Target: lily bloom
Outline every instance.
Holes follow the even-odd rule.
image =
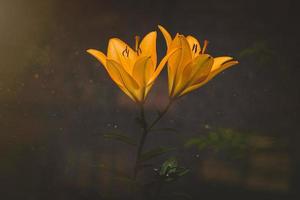
[[[170,55],[176,51],[176,49],[172,49],[161,61],[159,65],[156,67],[157,63],[156,40],[158,32],[154,31],[149,33],[143,38],[141,42],[138,36],[135,37],[135,46],[134,51],[131,47],[121,40],[117,38],[110,39],[108,44],[107,55],[106,55],[100,51],[93,49],[88,49],[87,52],[94,56],[104,66],[112,80],[117,84],[120,89],[134,101],[138,103],[144,103],[145,100],[155,80],[158,76],[162,70],[168,59]]]
[[[239,63],[236,61],[231,57],[227,56],[218,57],[214,58],[208,54],[205,53],[208,44],[208,40],[205,40],[202,47],[197,39],[190,35],[186,37],[183,35],[177,33],[174,39],[173,39],[166,29],[161,26],[158,26],[164,37],[166,41],[168,52],[172,51],[175,47],[179,49],[169,58],[168,63],[168,77],[169,95],[171,99],[173,99],[184,95],[202,86],[209,81],[218,74],[229,67]]]

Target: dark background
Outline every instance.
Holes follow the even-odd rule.
[[[165,192],[181,191],[187,193],[194,199],[296,199],[299,187],[299,62],[299,20],[298,15],[299,9],[297,1],[220,0],[198,1],[179,0],[167,1],[105,1],[87,0],[83,1],[39,0],[0,0],[0,191],[1,199],[14,199],[31,200],[49,199],[63,200],[124,199],[128,193],[125,184],[116,182],[99,166],[103,165],[126,172],[132,169],[134,149],[113,141],[104,140],[102,134],[111,131],[124,132],[131,136],[138,136],[140,130],[134,120],[138,112],[138,107],[122,93],[109,78],[102,65],[84,51],[89,48],[95,48],[105,52],[109,38],[118,37],[133,45],[135,35],[143,35],[153,30],[158,30],[156,25],[161,24],[174,36],[177,32],[194,35],[202,41],[206,39],[210,41],[207,52],[214,56],[231,55],[241,63],[229,69],[201,88],[178,101],[159,125],[175,128],[179,131],[179,136],[160,134],[150,136],[146,148],[160,144],[175,146],[180,149],[172,154],[178,156],[181,163],[192,170],[187,176],[165,188]],[[249,135],[262,142],[258,145],[269,148],[267,152],[251,153],[238,160],[232,160],[209,151],[203,153],[196,149],[183,148],[184,140],[205,133],[215,128],[229,128]],[[167,89],[166,72],[163,73],[152,90],[147,107],[148,118],[154,118],[155,109],[163,107],[167,99]],[[161,58],[165,51],[164,39],[158,31],[158,53]],[[241,163],[248,163],[242,168]],[[159,159],[153,162],[160,163]]]

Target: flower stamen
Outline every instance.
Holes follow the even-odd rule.
[[[139,36],[135,36],[135,50],[138,56],[142,53],[142,51],[139,45],[140,39],[140,37]]]
[[[204,54],[208,44],[209,43],[208,40],[204,40],[204,43],[201,54]]]
[[[125,53],[127,58],[128,56],[129,58],[129,53],[130,53],[128,48],[127,45],[125,49],[122,53],[122,54],[125,58]]]
[[[193,52],[196,54],[197,50],[197,46],[198,48],[197,44],[193,44],[192,51]]]

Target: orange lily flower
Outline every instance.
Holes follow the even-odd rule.
[[[168,74],[169,96],[173,99],[184,95],[202,86],[213,78],[218,74],[229,67],[239,63],[231,57],[227,56],[218,57],[214,58],[208,54],[204,54],[208,44],[208,40],[205,40],[202,49],[199,42],[197,39],[190,35],[186,37],[184,35],[178,34],[173,39],[166,29],[161,26],[158,26],[164,37],[166,41],[169,53],[175,48],[179,49],[168,59]]]
[[[157,33],[158,32],[154,31],[147,34],[139,44],[140,37],[136,36],[134,41],[136,41],[134,51],[131,47],[121,40],[117,38],[110,39],[108,44],[107,55],[106,55],[100,51],[93,49],[88,49],[87,52],[94,56],[94,57],[100,61],[107,71],[113,81],[117,84],[120,89],[134,101],[143,104],[154,82],[162,70],[168,59],[170,55],[176,51],[176,48],[173,48],[161,61],[157,67],[157,60],[156,43]]]

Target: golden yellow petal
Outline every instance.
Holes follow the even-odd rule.
[[[135,61],[136,57],[136,53],[135,52],[130,46],[121,40],[117,38],[113,38],[109,40],[109,41],[107,53],[107,58],[113,60],[114,60],[121,64],[127,72],[127,73],[131,74],[132,72],[133,65]]]
[[[179,95],[186,89],[193,85],[203,81],[207,78],[211,70],[213,63],[213,59],[210,55],[204,54],[200,54],[202,55],[197,56],[194,60],[187,65],[184,70],[182,75],[181,80],[176,86],[173,94],[171,94],[173,97]]]
[[[197,56],[197,54],[198,56],[201,50],[201,47],[199,41],[194,37],[190,35],[186,37],[187,40],[189,44],[192,54],[193,57]]]
[[[125,71],[121,65],[113,60],[111,60],[107,59],[107,66],[108,70],[112,71],[116,77],[120,77],[122,83],[121,85],[128,90],[128,91],[132,96],[136,97],[137,89],[138,91],[139,87],[136,81]]]
[[[157,63],[157,59],[156,44],[157,32],[155,31],[148,33],[143,39],[140,44],[141,54],[141,56],[150,56],[152,61],[152,62],[155,67]]]
[[[158,25],[158,27],[162,33],[164,37],[168,48],[169,48],[170,45],[172,41],[172,38],[168,31],[162,26],[160,25]]]
[[[232,60],[233,61],[229,61],[221,65],[221,67],[220,67],[216,70],[212,71],[209,75],[207,79],[207,81],[211,80],[213,78],[218,74],[226,69],[239,63],[238,61]]]
[[[192,56],[189,44],[186,38],[182,35],[177,34],[175,38],[172,42],[170,46],[170,49],[179,48],[181,48],[173,54],[169,59],[168,64],[168,68],[169,88],[169,94],[172,94],[175,87],[179,82],[181,75],[183,72],[185,66],[192,60]]]
[[[106,69],[108,73],[111,78],[117,85],[121,86],[125,87],[124,86],[121,75],[120,74],[119,70],[117,70],[117,69],[113,67],[109,67],[107,62],[106,61],[107,65]]]
[[[175,73],[177,69],[178,65],[176,65],[176,60],[178,64],[179,62],[180,56],[182,53],[182,48],[180,48],[179,51],[178,51],[169,58],[168,63],[168,88],[169,94],[171,93],[174,83]],[[176,37],[178,41],[178,36],[179,34],[177,33],[174,39],[175,41]],[[171,43],[167,51],[169,51],[171,48]],[[171,60],[173,61],[171,65],[170,63],[170,59]],[[170,42],[173,43],[173,42],[174,41]]]
[[[87,52],[92,55],[99,61],[100,61],[105,68],[106,68],[106,58],[105,54],[104,54],[100,51],[93,49],[88,49]]]
[[[216,75],[227,68],[236,64],[238,64],[238,62],[233,60],[233,58],[228,56],[221,56],[223,57],[218,57],[214,58],[214,64],[212,68],[211,72],[209,76],[209,79],[213,78]]]
[[[152,83],[147,85],[144,92],[144,100],[145,100],[148,94],[152,87],[154,82],[152,82]]]
[[[139,100],[134,96],[124,87],[120,85],[118,85],[121,90],[135,102],[139,102]]]
[[[204,84],[196,84],[198,85],[193,85],[187,88],[182,92],[181,93],[179,96],[181,96],[185,95],[190,92],[197,89],[203,85]]]
[[[153,74],[152,75],[147,83],[147,85],[150,84],[152,84],[161,72],[168,60],[170,56],[174,55],[176,51],[180,50],[177,48],[178,49],[173,49],[166,55],[164,57],[161,61],[160,63]]]
[[[204,81],[200,82],[197,83],[189,87],[180,94],[180,96],[184,95],[204,85],[205,84],[217,75],[217,74],[231,66],[238,64],[238,61],[234,61],[233,58],[229,57],[216,57],[218,58],[214,58],[214,63],[208,76]]]
[[[209,75],[211,71],[212,67],[214,63],[214,60],[210,55],[206,54],[201,54],[195,59],[195,63],[193,67],[193,75],[190,81],[190,85],[198,84],[199,83],[204,81]]]
[[[144,57],[140,57],[142,58],[138,59],[134,65],[133,72],[133,77],[138,83],[140,87],[145,87],[145,86],[149,79],[152,75],[154,72],[154,66],[150,57],[151,56],[146,56]]]

